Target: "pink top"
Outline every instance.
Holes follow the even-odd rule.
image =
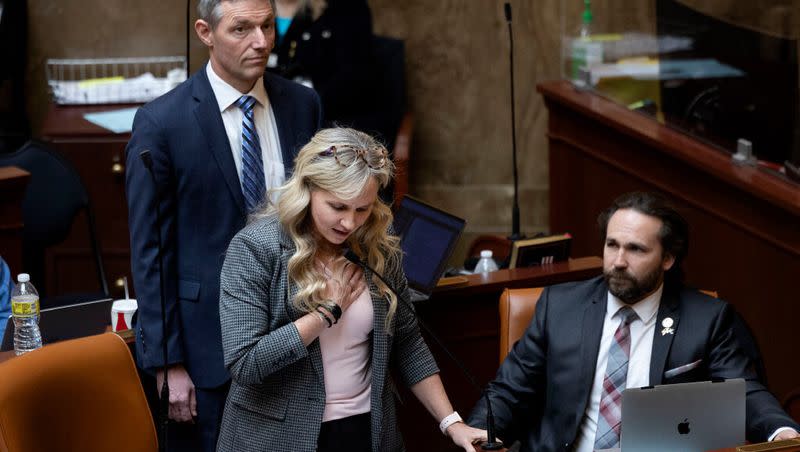
[[[345,311],[337,324],[325,329],[319,337],[323,365],[326,396],[326,404],[323,416],[323,422],[370,412],[371,381],[370,350],[369,335],[373,328],[373,308],[369,290],[365,290],[357,300]]]

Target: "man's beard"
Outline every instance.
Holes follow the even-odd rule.
[[[610,293],[626,304],[634,304],[656,289],[661,282],[663,273],[660,266],[651,272],[646,274],[639,281],[625,270],[604,270],[604,277],[609,289]]]

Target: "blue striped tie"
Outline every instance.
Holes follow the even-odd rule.
[[[259,141],[254,122],[254,106],[256,101],[254,97],[245,94],[237,100],[236,105],[243,111],[242,132],[242,189],[245,200],[247,211],[252,212],[263,200],[266,190],[265,178]]]
[[[597,423],[596,435],[594,449],[606,449],[618,447],[622,406],[621,401],[622,392],[626,387],[628,365],[630,354],[630,323],[639,317],[632,308],[625,306],[620,308],[617,315],[620,319],[620,323],[616,331],[609,350]]]

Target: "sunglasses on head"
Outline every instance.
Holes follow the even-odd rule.
[[[381,169],[386,165],[388,158],[388,152],[383,148],[377,147],[369,149],[363,149],[354,147],[349,145],[337,146],[333,145],[318,155],[328,157],[333,156],[338,164],[344,167],[348,167],[354,164],[359,158],[363,160],[369,168],[376,169]]]

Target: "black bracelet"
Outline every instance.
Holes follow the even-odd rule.
[[[328,325],[327,328],[330,328],[333,324],[329,317],[324,313],[317,308],[317,312],[321,317],[322,319],[326,321]]]
[[[326,304],[320,304],[320,308],[321,307],[328,311],[334,318],[334,324],[338,323],[338,320],[341,318],[342,314],[342,310],[340,306],[334,302],[332,302],[333,306],[333,308],[330,307]]]

